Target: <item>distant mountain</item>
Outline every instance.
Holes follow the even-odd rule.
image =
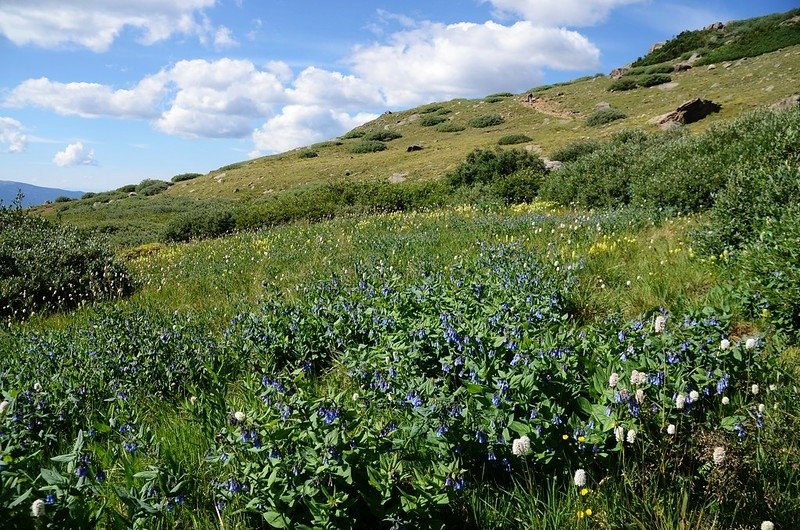
[[[43,204],[47,201],[52,201],[59,197],[80,198],[85,192],[42,187],[24,183],[0,180],[0,200],[4,206],[12,205],[19,191],[23,193],[24,197],[22,202],[22,206],[30,206]]]

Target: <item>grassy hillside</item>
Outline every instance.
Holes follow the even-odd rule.
[[[149,197],[131,196],[124,192],[44,207],[45,215],[59,217],[62,221],[107,232],[118,244],[131,245],[159,239],[168,221],[178,214],[212,206],[225,208],[259,203],[291,191],[330,182],[342,184],[367,181],[387,183],[391,179],[424,182],[440,179],[460,163],[475,148],[495,148],[503,137],[523,135],[531,139],[509,147],[524,148],[548,157],[560,148],[580,139],[605,139],[624,129],[639,128],[649,132],[658,130],[649,120],[674,109],[688,99],[701,96],[723,105],[721,111],[685,128],[693,133],[704,131],[714,124],[726,122],[757,107],[768,105],[796,92],[800,82],[800,45],[756,57],[719,65],[714,69],[699,67],[672,75],[672,83],[626,91],[608,91],[614,81],[604,75],[531,90],[537,99],[532,105],[526,104],[524,95],[497,95],[476,100],[456,100],[431,104],[401,112],[388,113],[338,139],[281,154],[235,164],[189,180],[180,180],[163,193]],[[364,142],[359,133],[392,131],[401,137],[383,143],[387,148],[381,152],[353,153],[352,149]],[[601,102],[623,113],[625,117],[604,125],[590,126],[587,122]],[[494,115],[502,116],[502,124],[479,128],[469,126],[471,120]],[[423,150],[407,152],[409,145],[421,145]]]

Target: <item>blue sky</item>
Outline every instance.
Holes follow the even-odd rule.
[[[796,1],[708,0],[703,2],[643,0],[413,0],[398,1],[206,0],[0,0],[0,180],[14,180],[38,185],[92,191],[111,189],[147,178],[168,179],[181,172],[205,172],[235,161],[283,151],[334,137],[382,113],[455,97],[479,97],[497,91],[522,92],[534,86],[611,70],[644,54],[652,43],[707,24],[789,10],[798,6]]]

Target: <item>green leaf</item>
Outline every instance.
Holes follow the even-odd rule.
[[[57,485],[65,482],[65,478],[56,471],[51,469],[43,468],[40,472],[42,479],[46,481],[50,485]]]
[[[134,475],[135,478],[141,478],[147,480],[152,480],[156,479],[159,475],[159,470],[152,470],[142,471],[135,474]]]
[[[288,522],[285,517],[281,514],[274,511],[269,510],[264,513],[264,518],[266,522],[275,528],[285,528],[288,526]]]

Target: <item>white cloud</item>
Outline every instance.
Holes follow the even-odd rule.
[[[365,81],[381,88],[387,103],[392,106],[417,104],[426,101],[482,95],[495,91],[523,91],[541,80],[540,69],[544,67],[559,69],[587,69],[597,65],[600,51],[579,33],[562,29],[538,27],[529,22],[524,21],[508,26],[489,21],[483,24],[463,23],[448,25],[428,23],[417,29],[393,34],[389,43],[357,47],[350,58],[353,69]]]
[[[27,139],[26,135],[22,133],[22,124],[18,121],[9,117],[4,117],[0,116],[0,144],[6,145],[7,152],[12,153],[19,153],[24,151],[27,147]]]
[[[83,0],[79,2],[70,2],[62,0],[4,0],[0,9],[0,33],[17,45],[31,44],[47,48],[55,48],[65,45],[77,45],[98,52],[106,51],[126,26],[141,30],[139,41],[145,45],[169,38],[173,33],[200,34],[206,30],[202,21],[198,22],[196,15],[202,16],[202,9],[215,5],[215,0]]]
[[[58,166],[63,167],[82,165],[96,165],[94,150],[87,150],[81,142],[77,142],[68,145],[64,150],[56,153],[52,161]]]
[[[360,110],[384,106],[384,100],[378,87],[352,75],[345,75],[339,72],[334,72],[313,67],[309,67],[300,73],[293,83],[293,88],[287,90],[292,102],[304,105],[320,105],[330,108],[342,110]]]
[[[31,79],[25,81],[13,89],[5,101],[5,105],[13,107],[33,106],[50,109],[62,115],[77,115],[83,117],[150,118],[157,116],[157,106],[164,94],[166,77],[161,73],[143,78],[133,89],[121,89],[115,90],[105,85],[81,82],[63,83],[51,81],[47,78]]]
[[[492,4],[500,14],[511,14],[516,15],[538,26],[590,26],[602,22],[614,8],[643,1],[645,0],[482,0]]]
[[[253,132],[252,137],[257,151],[250,155],[257,156],[259,152],[275,153],[288,150],[331,138],[377,117],[377,115],[365,113],[351,114],[334,110],[326,106],[318,105],[293,105],[286,105],[280,114],[269,120],[260,128]]]
[[[238,46],[239,44],[233,37],[230,29],[224,26],[217,27],[214,37],[214,46],[217,50]]]

